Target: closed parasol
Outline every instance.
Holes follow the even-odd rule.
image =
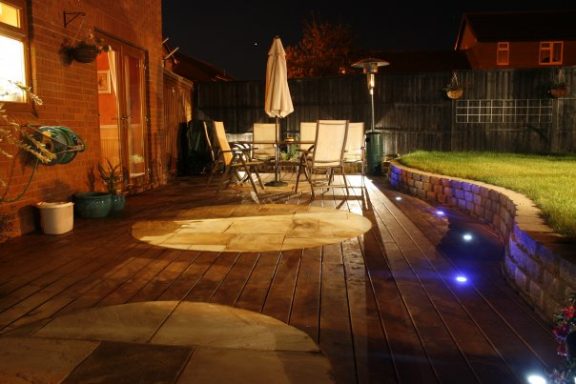
[[[285,52],[280,38],[276,36],[269,51],[268,56],[266,74],[265,103],[264,110],[268,116],[276,118],[276,122],[275,126],[276,132],[276,152],[275,181],[266,184],[272,186],[277,186],[285,184],[279,180],[278,166],[279,160],[279,151],[278,146],[280,139],[279,119],[285,117],[294,111],[293,105],[288,84]]]

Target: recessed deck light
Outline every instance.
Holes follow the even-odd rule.
[[[463,284],[468,282],[468,278],[464,275],[462,275],[460,274],[455,277],[456,282]]]
[[[473,235],[469,233],[466,233],[462,235],[462,239],[466,242],[469,242],[473,240]]]
[[[547,382],[547,380],[542,376],[538,374],[531,374],[527,376],[527,382],[530,384],[546,384]]]

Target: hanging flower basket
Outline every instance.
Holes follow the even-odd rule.
[[[549,91],[550,96],[554,98],[558,98],[565,97],[567,94],[567,88],[565,87],[554,87],[556,88],[551,88]]]
[[[463,95],[463,89],[461,88],[458,88],[454,89],[450,89],[446,91],[446,94],[448,98],[453,99],[460,99]]]
[[[100,51],[96,45],[92,44],[88,44],[84,42],[80,42],[78,45],[70,49],[70,54],[73,59],[79,62],[84,63],[90,63],[94,61],[98,55]]]
[[[463,87],[461,86],[458,78],[456,72],[453,72],[452,75],[450,82],[442,89],[446,92],[446,96],[450,99],[458,99],[462,97],[463,95]]]

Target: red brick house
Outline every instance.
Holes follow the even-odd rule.
[[[454,50],[465,52],[471,67],[475,69],[524,68],[536,68],[556,66],[569,66],[576,65],[576,11],[552,11],[501,13],[468,13],[463,15]]]
[[[35,230],[36,225],[34,204],[41,201],[69,201],[74,193],[91,189],[105,190],[95,169],[99,162],[108,159],[114,163],[120,163],[124,170],[123,190],[128,193],[136,193],[166,182],[165,149],[163,90],[162,19],[161,0],[141,0],[137,1],[115,0],[54,1],[42,0],[0,0],[0,80],[10,79],[24,83],[43,99],[43,105],[34,108],[24,94],[0,86],[0,102],[12,118],[41,125],[64,126],[74,131],[85,142],[85,150],[68,163],[48,166],[40,165],[35,170],[27,156],[18,156],[12,159],[0,155],[0,179],[8,181],[9,189],[0,185],[0,238],[12,237]],[[102,50],[93,62],[82,62],[71,58],[64,46],[74,46],[92,32],[100,39]],[[0,143],[1,148],[9,152],[15,149],[4,143]],[[23,191],[22,197],[11,203]]]

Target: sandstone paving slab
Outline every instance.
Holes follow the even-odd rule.
[[[104,342],[61,383],[63,384],[105,383],[124,384],[147,384],[174,383],[178,375],[187,361],[191,352],[190,348],[141,344],[132,344],[112,342]]]
[[[194,352],[176,384],[186,384],[190,383],[201,384],[225,383],[246,384],[291,384],[295,383],[302,384],[322,384],[334,383],[331,374],[331,368],[327,359],[321,353],[301,352],[284,352],[223,349],[215,348],[199,347]]]
[[[153,338],[151,342],[156,344],[206,346],[223,348],[280,351],[296,351],[317,352],[319,349],[312,339],[305,333],[280,321],[258,313],[226,306],[203,303],[187,302],[182,302],[166,321]]]
[[[63,338],[133,342],[147,342],[175,307],[177,302],[163,301],[165,302],[156,302],[134,303],[89,309],[58,317],[54,319],[41,329],[33,335],[39,337]]]
[[[22,337],[1,337],[0,342],[0,383],[18,384],[31,383],[45,384],[60,383],[79,364],[84,360],[99,346],[99,342],[72,340],[45,339]]]
[[[154,233],[154,221],[135,222],[132,228],[132,235],[139,240],[158,246],[179,249],[202,251],[237,252],[264,252],[296,249],[336,243],[361,235],[371,228],[371,222],[360,214],[356,214],[331,208],[281,204],[249,205],[203,206],[195,209],[188,209],[174,221],[157,221],[159,231]],[[189,220],[182,220],[185,216]]]

